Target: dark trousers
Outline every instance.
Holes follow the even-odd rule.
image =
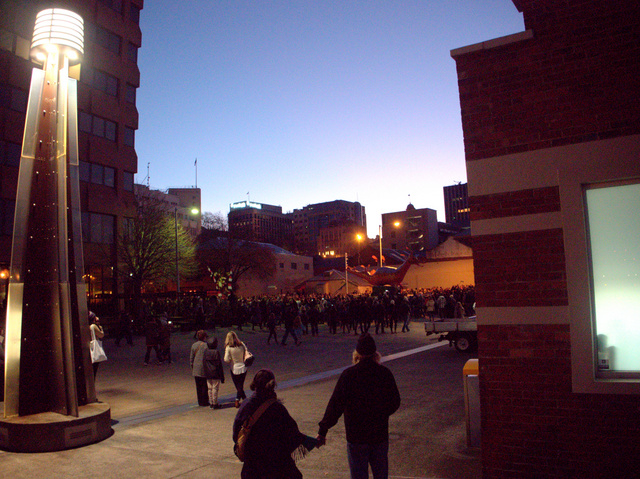
[[[285,333],[282,339],[281,344],[286,344],[286,340],[290,333],[292,337],[293,337],[295,342],[297,343],[298,341],[297,335],[293,329],[287,329],[286,328]]]
[[[246,395],[244,391],[244,384],[246,376],[246,372],[241,374],[235,374],[231,373],[232,380],[237,391],[236,399],[242,400],[246,398]]]
[[[273,337],[277,345],[278,342],[275,328],[269,330],[269,335],[267,341],[267,343],[269,343],[272,337]]]
[[[194,377],[196,386],[197,397],[199,406],[209,406],[208,390],[207,379],[204,377],[198,377]]]
[[[147,345],[146,348],[146,352],[144,360],[144,363],[148,364],[149,363],[151,350],[154,349],[156,353],[156,357],[159,362],[161,359],[159,351],[158,345]]]

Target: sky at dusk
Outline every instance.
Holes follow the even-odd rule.
[[[312,1],[214,0],[147,0],[141,14],[142,44],[138,60],[141,76],[137,102],[140,117],[136,140],[138,167],[136,182],[146,184],[148,163],[151,188],[190,187],[197,183],[202,190],[202,211],[227,214],[231,203],[246,200],[281,206],[284,213],[310,204],[336,200],[358,201],[366,208],[368,235],[375,238],[383,213],[405,210],[409,201],[417,208],[437,209],[439,221],[445,221],[442,187],[467,180],[455,64],[449,50],[522,31],[524,21],[511,0],[316,0]]]

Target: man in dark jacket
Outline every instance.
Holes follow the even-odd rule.
[[[393,375],[390,370],[379,363],[381,355],[377,352],[375,341],[369,333],[364,333],[360,337],[353,355],[354,365],[345,370],[339,378],[328,404],[323,418],[319,424],[318,440],[320,445],[324,445],[327,431],[336,424],[340,417],[344,413],[349,465],[352,479],[367,478],[370,463],[374,479],[388,478],[388,429],[389,417],[400,407],[400,395]]]

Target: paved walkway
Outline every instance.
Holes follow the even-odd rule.
[[[216,411],[196,406],[194,382],[188,366],[188,354],[194,333],[177,333],[172,336],[172,350],[175,361],[170,365],[143,365],[144,338],[134,338],[134,346],[124,345],[117,348],[110,339],[105,344],[109,360],[101,365],[97,377],[98,398],[111,406],[114,435],[100,443],[73,450],[40,454],[21,454],[0,452],[0,477],[84,477],[90,475],[104,479],[137,477],[172,478],[239,477],[241,465],[232,453],[231,426],[237,409],[233,408],[234,387],[229,376],[220,391],[225,407]],[[402,397],[401,409],[390,420],[390,472],[392,478],[476,479],[481,476],[478,452],[466,448],[462,378],[462,367],[468,358],[446,345],[425,337],[421,324],[413,322],[411,332],[375,336],[386,366],[394,372]],[[256,357],[252,372],[266,366],[275,372],[278,383],[278,393],[304,433],[314,435],[338,376],[348,364],[358,336],[339,333],[334,336],[321,326],[319,337],[303,336],[301,346],[266,344],[267,331],[237,331],[239,335]],[[343,420],[329,432],[326,446],[310,454],[298,465],[305,478],[349,478]],[[214,331],[221,345],[228,329]],[[247,391],[252,375],[250,371],[247,381]]]

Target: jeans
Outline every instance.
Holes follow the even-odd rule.
[[[347,443],[348,455],[348,459],[351,475],[351,479],[365,479],[369,478],[368,471],[370,464],[374,479],[388,479],[388,453],[389,443],[387,441],[382,443],[374,445]]]
[[[232,380],[237,391],[236,395],[236,399],[241,400],[246,399],[246,395],[244,391],[244,384],[246,376],[246,373],[236,374],[231,373]]]

